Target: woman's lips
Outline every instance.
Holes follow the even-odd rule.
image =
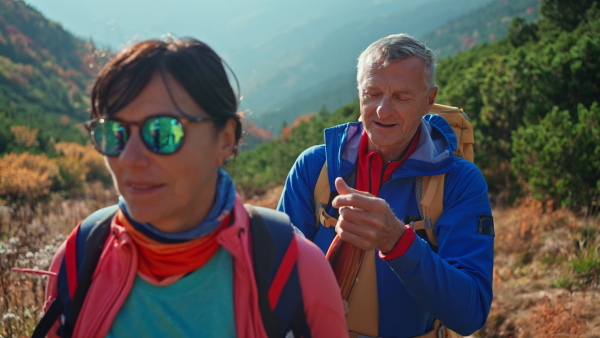
[[[162,184],[157,184],[142,182],[137,183],[139,182],[133,183],[126,183],[126,187],[127,191],[133,194],[147,194],[155,192],[163,186]]]

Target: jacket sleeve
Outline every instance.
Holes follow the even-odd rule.
[[[296,236],[299,248],[298,267],[302,291],[302,298],[305,309],[306,319],[311,332],[311,337],[348,337],[348,333],[342,301],[340,294],[340,290],[330,265],[318,247],[313,243],[297,235]]]
[[[446,175],[444,198],[444,210],[434,228],[438,238],[438,254],[432,250],[427,242],[417,237],[404,255],[386,262],[399,277],[406,288],[419,302],[425,308],[452,330],[462,335],[470,335],[485,324],[493,298],[492,285],[494,250],[493,224],[486,220],[487,229],[482,229],[481,217],[492,215],[485,179],[477,167],[472,163],[465,161],[459,161],[458,169]]]
[[[319,146],[314,146],[304,151],[298,158],[294,164],[287,177],[286,181],[277,209],[288,214],[293,225],[297,227],[309,240],[313,240],[317,231],[314,208],[314,202],[313,191],[320,172],[322,167],[325,162],[325,148],[323,144]]]

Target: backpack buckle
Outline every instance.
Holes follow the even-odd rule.
[[[327,204],[319,203],[318,206],[318,214],[317,212],[318,218],[315,226],[317,229],[321,223],[324,227],[328,227],[335,226],[337,222],[337,219],[331,216],[325,211],[325,207],[329,206]]]

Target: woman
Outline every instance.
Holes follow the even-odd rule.
[[[237,102],[221,59],[208,45],[193,39],[163,41],[148,40],[123,50],[103,68],[92,89],[91,102],[91,120],[86,123],[94,145],[103,154],[120,198],[118,209],[110,224],[110,231],[72,334],[77,337],[131,336],[150,337],[180,336],[195,337],[264,337],[266,333],[261,316],[253,267],[248,214],[235,190],[232,180],[222,168],[236,152],[241,135],[241,121],[237,113]],[[295,233],[298,250],[297,263],[306,323],[313,337],[341,337],[347,335],[339,290],[327,261],[318,248]],[[52,271],[59,272],[64,256],[74,253],[64,243],[56,254],[51,266]],[[58,293],[57,277],[49,277],[45,309],[49,308]],[[50,332],[51,337],[65,331],[57,320]]]

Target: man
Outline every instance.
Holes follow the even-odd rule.
[[[441,321],[446,327],[461,335],[470,335],[485,324],[492,299],[493,241],[493,226],[486,182],[478,168],[471,162],[454,156],[448,136],[453,131],[440,116],[425,116],[434,103],[438,89],[435,85],[435,56],[431,50],[411,36],[401,34],[384,37],[370,45],[359,57],[357,78],[360,103],[361,121],[341,125],[325,130],[325,144],[309,148],[300,155],[288,176],[278,209],[289,214],[293,223],[326,253],[335,236],[345,245],[353,245],[365,252],[347,301],[347,322],[351,337],[396,337],[437,336],[433,326]],[[416,234],[408,223],[420,214],[415,189],[416,178],[443,174],[445,178],[443,202],[444,209],[435,226],[437,247]],[[334,227],[315,226],[313,189],[325,160],[329,176],[329,186],[340,194],[332,200],[329,215],[337,211],[338,221]],[[482,231],[480,219],[486,219],[488,228]]]

